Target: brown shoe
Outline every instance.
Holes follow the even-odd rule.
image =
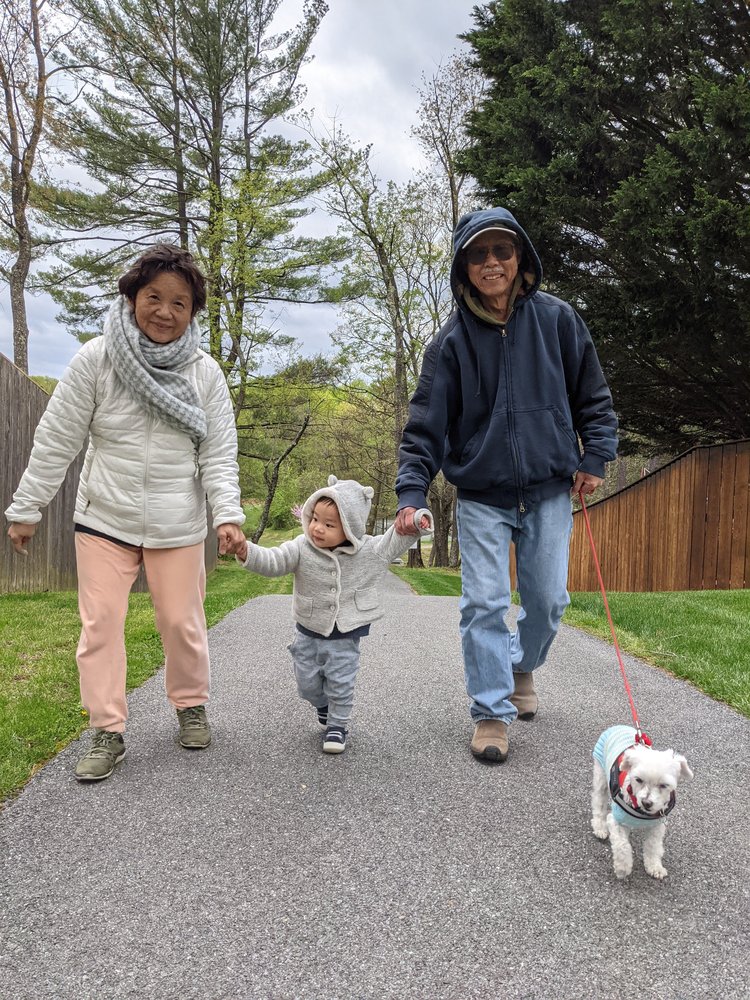
[[[479,721],[476,725],[470,748],[473,755],[482,759],[498,763],[506,760],[508,753],[508,725],[497,719]]]
[[[513,673],[515,689],[509,699],[516,708],[518,713],[518,719],[526,721],[532,720],[538,711],[538,698],[535,691],[533,680],[533,672]]]

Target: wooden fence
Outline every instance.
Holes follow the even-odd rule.
[[[75,589],[77,585],[73,524],[73,514],[79,476],[83,462],[83,451],[71,465],[57,495],[45,510],[26,557],[15,554],[7,537],[0,538],[0,593],[49,591]],[[36,428],[50,397],[6,357],[0,353],[0,503],[0,513],[8,507],[28,460]],[[206,542],[206,569],[211,571],[217,562],[215,533],[210,530]],[[148,590],[141,570],[133,590]],[[4,536],[8,526],[2,517],[0,524]]]
[[[734,589],[750,588],[750,439],[721,445],[694,448],[629,486],[589,507],[589,516],[607,590],[629,592]],[[582,513],[575,513],[570,558],[569,589],[573,591],[597,591],[598,585]]]

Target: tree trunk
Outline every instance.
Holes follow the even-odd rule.
[[[174,8],[170,11],[171,19],[172,70],[171,84],[172,88],[174,121],[173,142],[173,150],[175,158],[175,171],[177,206],[177,216],[181,249],[189,250],[188,216],[187,211],[187,196],[185,184],[185,169],[181,119],[182,107],[179,85],[178,66],[178,45],[176,12]]]
[[[13,330],[14,364],[24,372],[28,374],[28,339],[29,335],[25,302],[25,285],[29,270],[31,253],[28,239],[20,242],[17,258],[11,269],[9,283]]]
[[[378,476],[375,481],[374,493],[366,527],[367,534],[373,534],[379,512],[382,491],[381,478]]]
[[[438,473],[430,487],[428,495],[435,524],[433,536],[433,545],[430,560],[430,566],[439,567],[448,567],[450,563],[449,538],[453,521],[453,513],[455,505],[455,488],[446,481],[442,473]]]
[[[0,65],[7,130],[4,126],[4,147],[10,152],[10,211],[3,220],[16,235],[16,258],[11,268],[9,281],[13,329],[14,364],[28,374],[28,339],[29,335],[25,302],[25,288],[31,264],[33,243],[27,215],[31,176],[47,110],[47,72],[38,1],[30,0],[28,7],[28,21],[13,23],[16,18],[24,17],[17,11],[9,11],[11,27],[20,47],[9,54],[9,60]],[[17,67],[23,60],[27,47],[35,65],[36,73],[34,89],[17,77]],[[29,108],[30,114],[26,119],[21,109],[24,104]]]
[[[440,472],[429,489],[429,499],[434,521],[433,545],[429,563],[431,567],[449,567],[449,537],[455,489],[447,483]]]
[[[421,551],[421,539],[416,541],[417,542],[415,547],[408,550],[408,556],[407,567],[412,568],[425,569]]]

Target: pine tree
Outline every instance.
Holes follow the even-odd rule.
[[[209,280],[208,346],[241,393],[244,379],[259,365],[259,348],[275,337],[263,314],[268,301],[319,301],[320,273],[341,248],[336,240],[303,238],[296,232],[297,221],[311,211],[310,198],[323,181],[313,170],[305,143],[281,136],[281,121],[303,98],[297,78],[326,7],[322,0],[309,0],[297,27],[276,34],[272,25],[283,0],[168,0],[156,6],[143,0],[77,0],[85,39],[70,49],[68,59],[89,68],[76,70],[83,92],[70,114],[66,142],[68,155],[94,182],[99,191],[40,192],[40,203],[55,222],[68,231],[69,244],[60,251],[64,263],[48,276],[51,292],[63,307],[63,320],[82,340],[96,332],[119,272],[144,246],[160,240],[178,243],[196,254]]]

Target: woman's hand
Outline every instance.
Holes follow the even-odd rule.
[[[226,523],[221,525],[217,528],[218,544],[218,550],[220,555],[232,555],[238,553],[243,545],[247,545],[244,533],[242,529],[239,525],[232,523]]]
[[[28,551],[25,546],[31,539],[35,533],[36,529],[36,525],[15,522],[10,524],[7,533],[11,541],[16,552],[20,554],[27,555]]]

